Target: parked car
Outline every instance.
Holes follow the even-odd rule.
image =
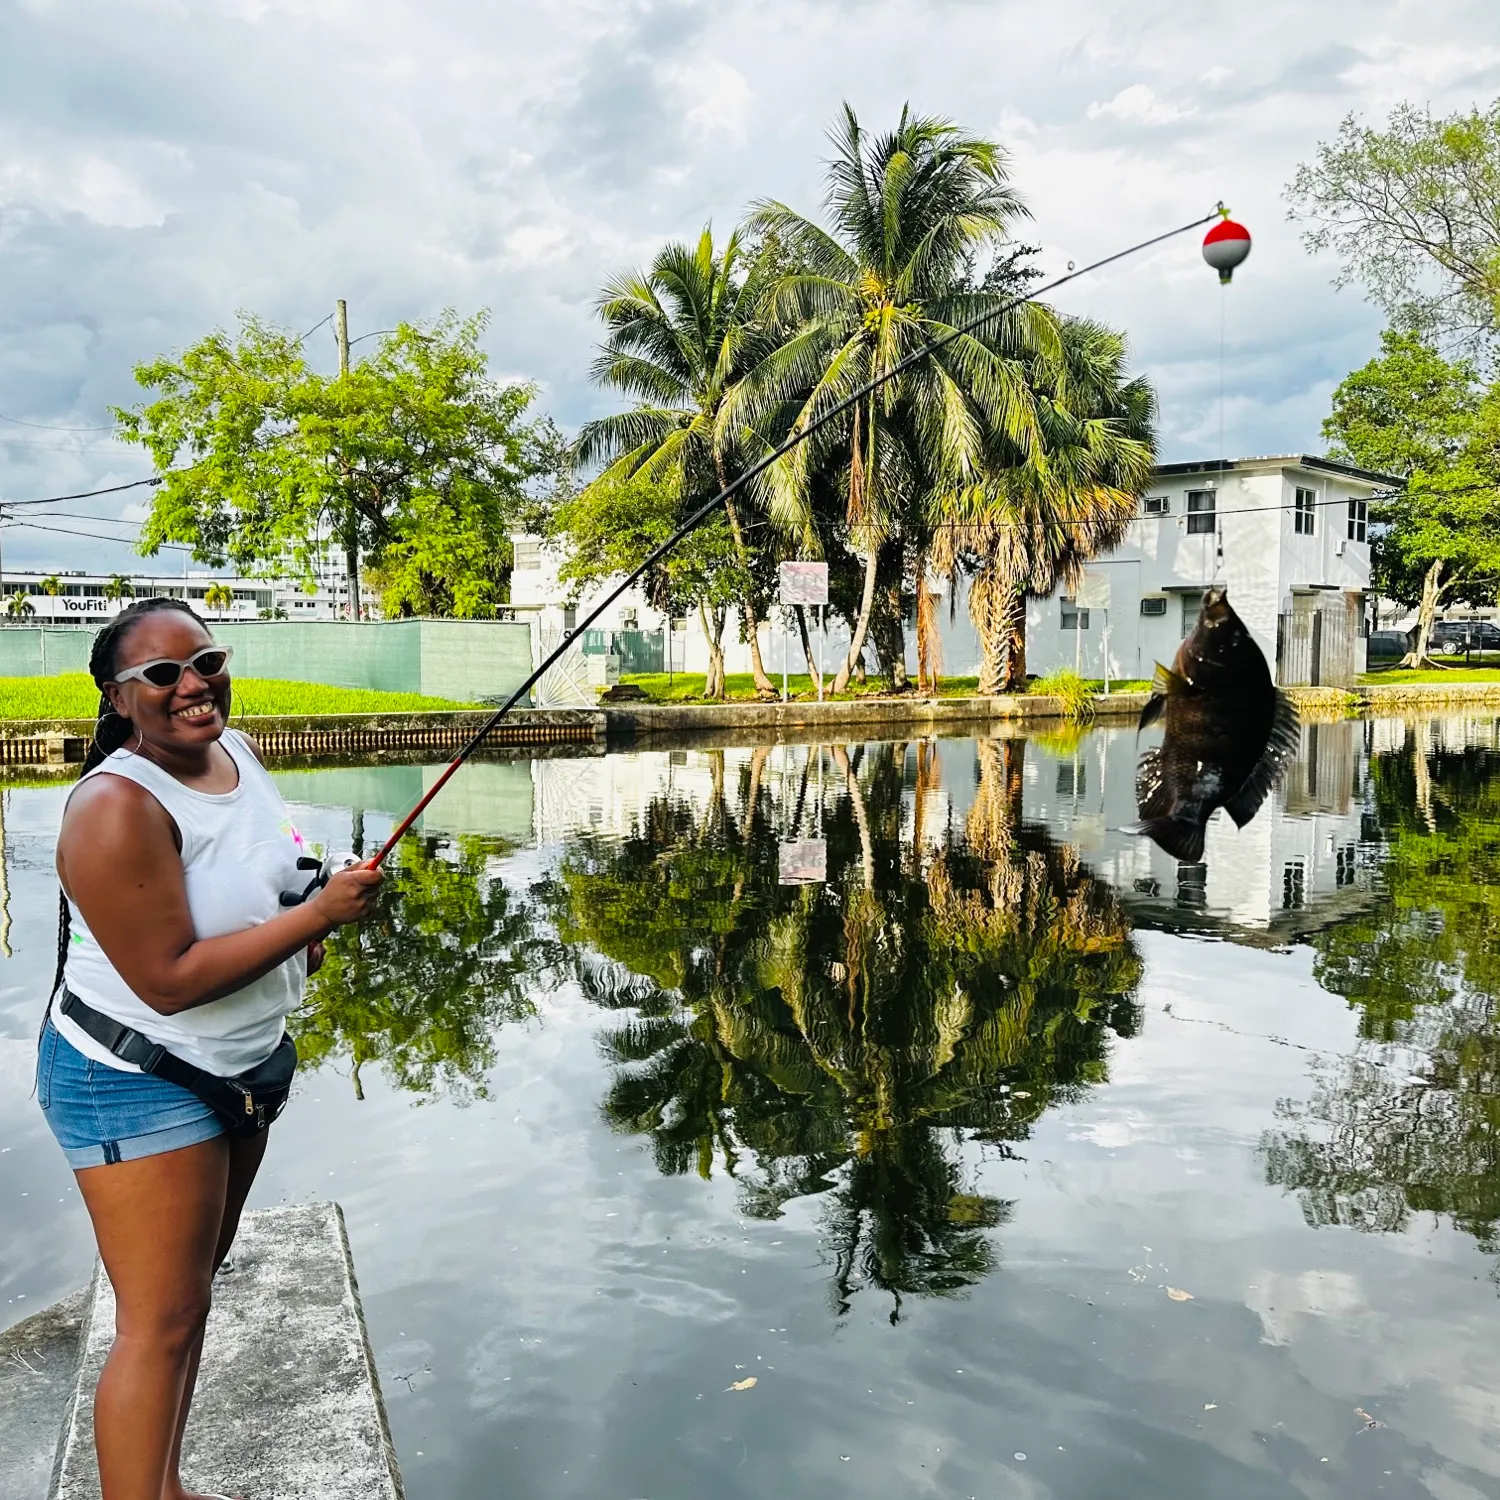
[[[1489,620],[1448,620],[1438,622],[1433,631],[1434,649],[1440,653],[1452,654],[1476,651],[1500,651],[1500,626]]]
[[[1412,648],[1409,633],[1395,630],[1373,631],[1367,641],[1367,666],[1373,669],[1378,666],[1391,665],[1400,661]]]

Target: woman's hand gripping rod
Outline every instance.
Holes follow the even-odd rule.
[[[788,440],[744,472],[691,514],[668,539],[649,554],[540,664],[464,745],[427,792],[405,816],[367,865],[378,869],[440,791],[512,709],[603,612],[725,502],[806,439],[886,383],[953,342],[977,331],[1006,313],[1068,283],[1219,218],[1217,210],[1191,222],[1152,237],[1065,274],[1024,296],[1019,296],[921,346],[814,419],[797,429]],[[326,861],[303,898],[326,881],[332,869]]]

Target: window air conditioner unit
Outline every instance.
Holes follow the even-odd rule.
[[[1143,597],[1140,602],[1140,615],[1150,617],[1159,617],[1167,615],[1168,601],[1165,595],[1152,597]]]
[[[1170,501],[1168,496],[1146,496],[1143,500],[1143,514],[1148,515],[1165,515],[1170,514]]]

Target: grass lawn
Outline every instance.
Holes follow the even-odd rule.
[[[345,688],[293,681],[248,678],[234,680],[232,715],[332,714],[474,709],[480,705],[410,694]],[[96,714],[100,695],[85,672],[42,677],[0,677],[0,720],[93,719]]]
[[[1438,685],[1450,685],[1468,683],[1500,684],[1500,667],[1463,667],[1461,658],[1450,658],[1455,664],[1452,668],[1416,670],[1393,668],[1364,673],[1358,680],[1362,686],[1403,683]]]
[[[667,673],[621,675],[621,683],[639,687],[653,701],[663,703],[686,703],[701,702],[706,679],[704,674],[675,673],[669,678]],[[966,697],[975,695],[979,679],[973,676],[940,677],[939,694],[943,697]],[[752,674],[727,674],[726,681],[726,698],[731,701],[754,701],[756,697]],[[887,694],[885,679],[872,676],[863,687],[851,683],[850,690],[839,695],[839,701]],[[788,692],[793,699],[810,699],[816,696],[813,679],[806,673],[788,675]],[[1150,687],[1148,682],[1112,681],[1111,692],[1142,691]],[[1096,691],[1103,691],[1102,679],[1089,684]],[[779,696],[782,678],[772,675]],[[832,679],[831,672],[825,680],[825,697],[829,697],[828,684]],[[1032,683],[1032,691],[1037,690],[1041,683]]]

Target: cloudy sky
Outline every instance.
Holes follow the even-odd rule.
[[[1303,252],[1280,195],[1292,172],[1350,111],[1378,120],[1403,98],[1448,111],[1500,95],[1500,11],[1491,0],[1259,0],[1259,4],[1085,0],[551,0],[546,6],[502,0],[0,0],[0,415],[0,501],[121,483],[150,472],[142,457],[93,429],[135,395],[131,367],[251,310],[303,332],[346,296],[354,335],[449,308],[492,310],[489,344],[496,370],[539,382],[541,404],[569,427],[607,405],[585,376],[595,336],[589,303],[602,278],[709,222],[726,232],[753,197],[772,196],[815,211],[830,119],[846,99],[872,127],[890,124],[904,101],[1005,143],[1049,270],[1088,259],[1227,203],[1255,234],[1255,254],[1226,296],[1201,263],[1193,235],[1059,295],[1060,306],[1104,316],[1130,332],[1135,359],[1161,392],[1164,458],[1217,454],[1220,315],[1227,319],[1226,446],[1233,454],[1315,448],[1331,385],[1375,348],[1379,316]],[[7,525],[2,543],[7,567],[130,566],[126,547]],[[71,505],[78,516],[139,517],[129,495]],[[63,517],[55,526],[128,533],[129,528]],[[310,341],[317,360],[334,363],[328,329]]]

